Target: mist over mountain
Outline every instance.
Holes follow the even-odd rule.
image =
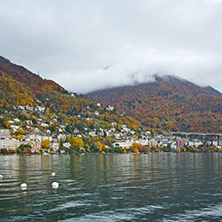
[[[71,133],[76,129],[80,130],[81,132],[88,128],[92,129],[103,128],[110,128],[112,122],[116,122],[127,125],[134,129],[138,130],[141,126],[140,122],[131,117],[121,115],[121,113],[116,110],[110,110],[108,114],[106,107],[99,106],[91,100],[84,98],[83,95],[75,93],[70,93],[57,83],[51,80],[44,79],[23,67],[12,63],[7,59],[0,57],[0,114],[2,114],[1,119],[9,120],[15,118],[14,114],[18,107],[18,106],[22,106],[34,111],[30,113],[38,118],[41,116],[34,108],[39,107],[44,107],[44,115],[48,118],[47,122],[50,122],[53,117],[56,117],[60,124],[68,125],[69,127],[67,132]],[[96,111],[97,117],[93,116]],[[3,127],[0,123],[0,128]],[[7,117],[6,114],[10,113]]]
[[[181,78],[173,76],[163,76],[155,75],[152,77],[156,80],[143,83],[137,83],[137,84],[100,90],[87,94],[86,96],[96,102],[100,102],[106,105],[112,105],[121,111],[125,111],[128,115],[132,116],[151,128],[160,128],[169,131],[201,132],[222,132],[222,94],[210,86],[206,87],[201,87],[191,82]]]

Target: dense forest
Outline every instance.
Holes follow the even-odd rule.
[[[222,94],[211,87],[201,87],[183,79],[172,76],[161,77],[159,76],[155,76],[155,81],[151,82],[102,90],[101,90],[87,94],[86,96],[96,102],[100,102],[105,105],[109,104],[115,106],[118,110],[126,112],[126,114],[131,116],[138,120],[143,124],[152,128],[160,128],[167,131],[202,132],[209,132],[207,133],[215,132],[222,133]]]

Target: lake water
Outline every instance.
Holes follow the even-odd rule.
[[[0,156],[0,173],[3,177],[0,181],[0,221],[118,221],[212,221],[222,221],[222,154],[218,153],[156,153],[154,154],[119,154],[97,155],[68,155],[30,156]],[[20,186],[24,181],[28,186],[27,191],[21,191]],[[57,181],[60,185],[58,189],[52,189],[51,183]],[[52,176],[53,171],[56,175]]]

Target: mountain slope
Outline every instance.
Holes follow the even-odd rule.
[[[0,104],[2,108],[5,107],[13,106],[18,105],[27,105],[31,106],[35,105],[35,101],[37,100],[35,96],[30,89],[26,87],[21,83],[14,79],[4,73],[1,73],[0,71]]]
[[[51,80],[45,80],[21,66],[12,63],[7,59],[0,57],[0,106],[1,108],[0,113],[4,114],[5,118],[12,118],[12,116],[6,116],[5,113],[13,113],[17,105],[28,106],[33,107],[38,106],[42,106],[46,109],[44,114],[50,119],[54,116],[58,116],[58,121],[63,124],[69,124],[71,129],[80,128],[82,129],[90,127],[101,128],[110,127],[112,122],[116,122],[120,125],[124,124],[134,129],[138,130],[141,126],[140,122],[128,116],[122,116],[119,112],[115,110],[107,112],[106,107],[99,107],[92,101],[83,97],[82,95],[71,96],[63,87]],[[92,118],[97,110],[99,114],[97,118]],[[33,111],[34,116],[39,114]]]
[[[114,105],[118,110],[125,111],[129,115],[139,120],[144,124],[152,128],[161,128],[168,131],[206,132],[222,132],[222,94],[210,87],[203,88],[183,79],[177,78],[172,76],[162,77],[156,76],[155,81],[146,83],[129,86],[119,87],[105,90],[101,90],[87,94],[86,96],[96,102],[100,102],[106,105]]]
[[[42,79],[41,77],[33,73],[26,69],[22,66],[19,66],[10,62],[9,60],[4,58],[5,57],[0,56],[0,73],[4,73],[21,83],[28,86],[31,86],[33,92],[35,93],[44,91],[49,90],[56,90],[63,91],[64,89],[63,87],[51,80]]]

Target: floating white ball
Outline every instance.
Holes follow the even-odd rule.
[[[52,188],[55,189],[57,189],[59,187],[59,183],[57,182],[53,182],[52,184]]]
[[[3,175],[0,175],[0,179],[4,178],[3,177]]]
[[[26,190],[27,188],[27,184],[26,183],[22,183],[21,186],[21,190]]]
[[[55,173],[53,172],[50,174],[53,176],[55,176]]]

